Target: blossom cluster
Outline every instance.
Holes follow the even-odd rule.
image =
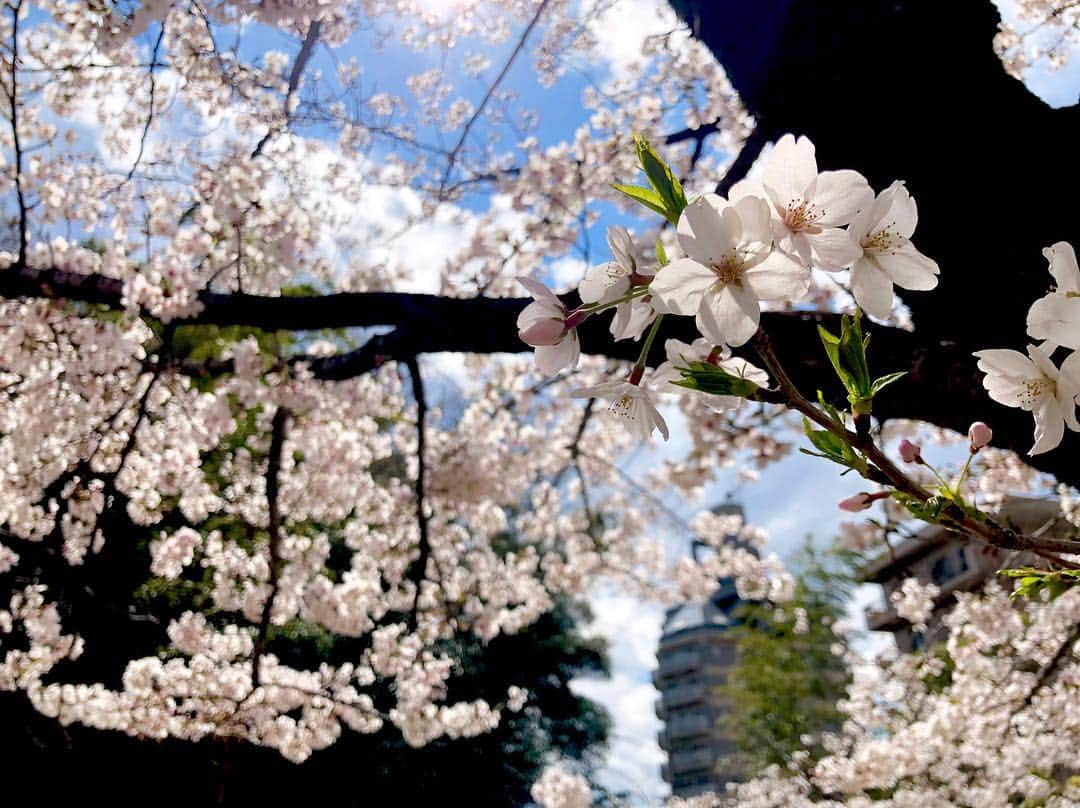
[[[899,180],[877,195],[858,171],[818,171],[814,147],[808,138],[784,135],[765,159],[760,182],[745,180],[735,183],[727,199],[708,192],[681,204],[677,222],[677,254],[664,255],[658,267],[647,266],[629,234],[622,228],[611,228],[608,235],[613,261],[590,269],[577,288],[583,305],[571,310],[542,284],[528,277],[519,280],[536,299],[517,320],[521,339],[535,348],[539,370],[549,375],[577,364],[580,351],[577,329],[589,316],[614,308],[611,332],[614,339],[637,339],[652,325],[638,362],[627,379],[580,390],[577,395],[612,399],[612,411],[627,418],[636,434],[646,438],[655,428],[667,439],[667,427],[655,404],[656,392],[679,378],[677,371],[691,362],[706,362],[757,387],[765,386],[768,376],[745,360],[729,358],[729,348],[745,345],[758,330],[762,303],[792,306],[808,293],[812,267],[831,272],[850,270],[851,292],[856,302],[873,317],[888,318],[894,304],[894,287],[925,291],[936,287],[939,267],[910,242],[917,223],[917,205]],[[703,338],[690,346],[668,343],[668,362],[649,375],[645,373],[649,347],[663,314],[692,316]],[[740,396],[710,395],[709,404],[720,409],[738,405]]]

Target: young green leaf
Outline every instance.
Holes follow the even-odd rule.
[[[656,191],[649,188],[619,184],[612,184],[613,188],[658,214],[670,220],[663,200]]]
[[[748,379],[733,375],[714,365],[704,362],[688,362],[688,367],[677,367],[684,379],[672,382],[675,385],[709,394],[735,396],[745,398],[752,397],[760,387]]]
[[[666,163],[652,147],[644,137],[635,134],[634,139],[640,164],[652,187],[663,200],[668,220],[675,224],[687,204],[686,198],[680,182]]]
[[[655,243],[654,252],[660,267],[666,266],[669,263],[665,248],[660,238],[658,238]]]

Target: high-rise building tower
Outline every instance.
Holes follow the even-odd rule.
[[[654,684],[661,694],[656,704],[657,715],[666,724],[659,736],[659,744],[667,752],[668,762],[662,767],[662,777],[671,787],[674,796],[688,797],[707,792],[722,791],[726,783],[741,777],[736,757],[738,749],[726,730],[723,719],[730,706],[720,690],[735,659],[735,640],[729,629],[738,622],[734,611],[741,603],[733,580],[724,578],[710,598],[703,602],[686,603],[667,610],[658,651],[658,667],[653,676]],[[727,503],[714,509],[714,513],[743,515],[739,505]]]

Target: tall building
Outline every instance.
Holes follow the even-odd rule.
[[[741,778],[736,758],[738,748],[725,729],[722,718],[731,708],[719,689],[727,680],[727,674],[735,659],[735,639],[728,630],[738,622],[734,612],[741,602],[732,579],[723,579],[709,600],[679,605],[667,610],[657,655],[658,667],[653,676],[654,684],[661,695],[656,703],[656,713],[665,725],[659,736],[659,744],[667,753],[668,761],[662,768],[662,778],[671,785],[673,796],[688,797],[708,792],[722,791],[726,783]],[[713,510],[718,513],[743,515],[740,506],[726,503]]]
[[[1006,552],[969,537],[951,532],[938,525],[928,525],[914,535],[902,541],[869,563],[862,571],[863,582],[881,584],[884,591],[884,605],[866,609],[868,629],[892,633],[899,650],[907,652],[922,649],[946,637],[946,629],[941,618],[955,602],[955,593],[979,589],[1002,567],[1040,566],[1038,556]],[[1015,497],[1008,497],[1003,504],[998,518],[1023,533],[1056,535],[1066,533],[1070,528],[1061,515],[1058,500]],[[911,576],[923,583],[933,583],[941,590],[935,601],[935,609],[924,632],[916,632],[908,622],[898,616],[889,598]]]

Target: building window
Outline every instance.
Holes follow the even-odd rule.
[[[943,555],[934,561],[931,572],[931,577],[934,583],[940,585],[953,578],[957,574],[953,558],[949,555]]]
[[[912,649],[915,651],[923,651],[926,647],[926,636],[925,632],[919,631],[912,631]]]

